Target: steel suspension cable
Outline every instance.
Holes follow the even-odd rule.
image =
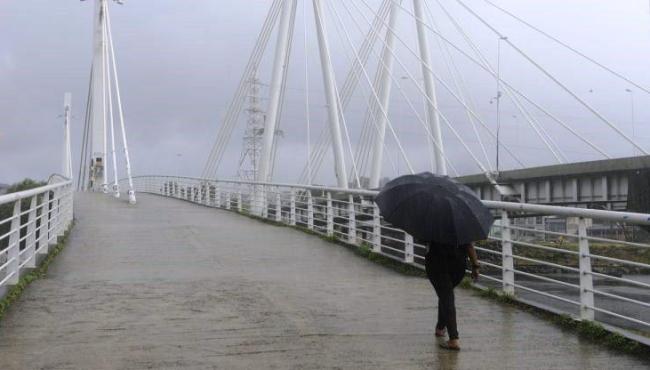
[[[373,97],[377,103],[380,110],[385,119],[390,130],[395,140],[399,150],[408,168],[411,173],[415,173],[413,168],[405,152],[389,118],[385,109],[381,104],[377,92],[372,85],[372,82],[364,66],[361,68],[364,77],[371,90]],[[358,54],[356,52],[356,48],[349,35],[344,28],[345,33],[348,43],[355,52],[355,58],[359,59],[358,58]],[[335,8],[334,7],[334,13],[339,22],[343,22]],[[345,8],[345,5],[342,6]]]
[[[614,76],[630,84],[644,92],[650,95],[650,90],[647,88],[639,84],[622,74],[608,67],[602,63],[587,55],[582,52],[535,26],[513,13],[501,7],[489,0],[483,0],[489,5],[514,19],[520,23],[526,26],[549,39],[569,50],[575,54],[590,62],[613,75]]]
[[[521,103],[516,96],[513,96],[512,92],[506,87],[504,89],[508,97],[523,116],[528,124],[552,154],[559,164],[566,162],[566,158],[561,151],[559,147],[546,131],[543,126],[531,115]],[[459,23],[447,10],[445,6],[438,0],[435,0],[452,23],[460,33],[486,68],[492,72],[497,81],[497,85],[500,85],[502,80],[499,73],[493,68],[489,62],[475,45]],[[498,38],[498,58],[500,59],[502,38]],[[500,107],[500,99],[497,99],[497,106]],[[501,118],[497,115],[497,121]]]
[[[467,91],[464,79],[453,59],[447,44],[442,43],[439,37],[436,35],[435,39],[443,57],[446,66],[458,93],[460,98],[469,106],[476,111],[476,105],[471,98]],[[473,130],[474,134],[478,141],[489,170],[492,171],[492,165],[483,140],[479,132],[475,121],[471,114],[468,110],[465,110],[467,116]],[[426,1],[424,1],[426,11],[429,16],[431,22],[431,26],[437,30],[439,30],[439,28],[431,10]]]
[[[460,54],[477,66],[495,78],[496,76],[495,72],[481,61],[472,56],[462,49],[439,32],[433,29],[429,26],[425,24],[425,27],[431,32],[435,34],[443,41],[450,46]],[[535,103],[529,98],[506,80],[502,78],[500,82],[528,102],[534,105],[539,109],[544,111],[548,115],[566,128],[575,135],[575,136],[584,141],[593,148],[603,154],[602,150],[601,150],[593,144],[585,139],[571,128],[556,117],[552,115],[542,107]],[[401,6],[399,7],[413,18],[415,15],[407,9]],[[504,146],[504,149],[517,161],[521,164],[518,158],[511,153],[511,151]],[[491,135],[491,136],[495,137],[494,133],[486,126],[482,122],[482,124]]]
[[[388,26],[388,29],[395,34],[395,38],[401,42],[409,52],[415,56],[420,62],[447,91],[459,102],[467,109],[469,109],[473,116],[478,120],[483,121],[480,117],[468,107],[448,85],[445,81],[441,79],[437,73],[429,66],[425,64],[419,56],[413,50],[396,32],[392,27]],[[487,174],[489,173],[486,168],[475,155],[450,122],[445,118],[443,120],[452,133],[457,137],[465,149],[482,171]],[[415,85],[423,96],[425,96],[429,104],[431,104],[441,117],[444,117],[443,113],[438,109],[431,98],[426,94],[420,85],[416,84]],[[393,52],[392,53],[395,59],[413,81],[417,81],[404,65],[400,58]],[[349,2],[363,15],[363,12],[355,3],[354,1]],[[361,0],[368,9],[372,12],[372,9],[369,5],[366,0]],[[398,4],[398,6],[403,7]]]
[[[371,49],[373,48],[379,35],[374,29],[369,30],[359,50],[359,54],[361,61],[361,65],[356,60],[354,61],[341,90],[341,99],[343,104],[341,108],[343,112],[347,108],[359,79],[359,66],[365,65],[370,54]],[[327,128],[322,128],[316,148],[313,152],[312,164],[314,167],[314,173],[318,172],[329,147],[331,138]],[[386,17],[390,8],[391,0],[383,0],[380,6],[375,19],[373,20],[373,24],[380,25]],[[304,168],[298,181],[304,184],[306,169]]]
[[[588,103],[581,98],[574,92],[532,58],[520,48],[507,38],[504,40],[509,46],[535,67],[568,94],[571,96],[600,120],[611,128],[643,154],[648,155],[649,153],[629,137],[614,124]],[[455,0],[472,15],[499,37],[505,37],[504,35],[468,6],[461,0]]]
[[[376,55],[382,65],[383,70],[387,71],[388,76],[395,85],[403,98],[413,112],[416,118],[423,127],[427,135],[427,138],[431,140],[434,146],[438,145],[435,141],[429,127],[426,123],[420,116],[410,98],[407,96],[398,79],[393,72],[389,71],[388,67],[380,56]],[[453,164],[443,151],[443,158],[457,176],[459,173]],[[353,20],[357,29],[361,29],[361,25],[355,20],[350,10],[345,5],[343,7]],[[404,72],[409,73],[403,64],[399,64],[404,70]],[[390,47],[389,50],[393,51]],[[390,33],[390,30],[386,31]],[[412,74],[410,78],[413,78]]]
[[[361,184],[359,180],[359,173],[365,173],[357,169],[358,157],[352,157],[353,168],[352,169],[352,173],[357,179],[357,186],[361,189]],[[335,30],[339,39],[342,44],[345,44],[345,40],[341,32],[342,32],[341,27],[343,27],[343,23],[335,22]],[[364,90],[360,88],[361,94],[362,92],[364,103],[365,101],[367,105],[370,100]],[[376,117],[373,118],[374,128],[378,131],[377,121]],[[391,158],[388,156],[389,159],[393,168],[397,172]],[[346,59],[350,60],[352,59],[346,52]],[[350,149],[350,154],[352,155],[351,145],[349,143],[349,137],[348,142]],[[386,146],[382,150],[387,153]],[[373,112],[373,116],[377,113]],[[335,5],[331,5],[332,7]],[[372,102],[374,103],[374,99]]]
[[[533,116],[527,111],[523,112],[524,109],[519,100],[514,101],[513,93],[524,99],[525,101],[534,106],[547,116],[560,125],[581,141],[602,155],[607,158],[612,158],[600,148],[575,131],[572,127],[551,113],[546,109],[535,102],[520,91],[516,89],[500,76],[497,77],[493,67],[472,39],[460,24],[440,1],[436,0],[441,9],[476,55],[478,59],[477,63],[480,63],[479,67],[491,74],[504,85],[505,90],[509,97],[527,120]]]
[[[389,72],[389,76],[392,80],[415,115],[417,119],[423,127],[429,138],[433,141],[434,145],[437,145],[429,128],[422,119],[411,101],[402,89],[398,80],[391,71]],[[484,172],[488,172],[481,162],[478,159],[469,148],[463,139],[453,127],[445,115],[439,109],[434,108],[448,127],[468,152],[479,168]],[[411,80],[415,83],[415,78],[400,59],[391,48],[388,48],[395,61],[398,63]],[[443,152],[443,158],[450,166],[457,176],[458,172],[447,156]],[[425,96],[429,103],[432,103],[431,99],[427,97],[423,89],[416,83],[415,85],[423,96]],[[367,19],[359,8],[355,6],[357,10],[367,22]],[[352,11],[345,5],[342,6],[350,15]],[[387,27],[390,32],[395,32],[391,27]],[[391,128],[390,121],[387,122]],[[397,35],[394,36],[399,39]],[[350,2],[354,5],[354,2]]]
[[[129,154],[127,138],[125,125],[123,108],[119,84],[119,80],[117,72],[116,59],[114,49],[112,34],[112,29],[110,15],[107,8],[106,16],[107,32],[111,58],[113,75],[116,95],[116,101],[118,109],[118,115],[120,123],[121,134],[123,143],[123,148],[126,167],[126,172],[128,180],[129,190],[129,197],[131,201],[135,202],[135,192],[132,175],[130,158]]]
[[[211,178],[215,176],[225,149],[225,145],[229,140],[231,136],[242,107],[243,101],[248,91],[248,82],[252,73],[257,67],[269,40],[282,6],[283,0],[274,0],[265,19],[262,29],[257,39],[233,99],[230,103],[222,124],[217,134],[217,138],[211,149],[202,173],[202,178]]]

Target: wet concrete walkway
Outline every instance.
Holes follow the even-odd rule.
[[[452,353],[437,349],[433,335],[435,303],[427,280],[403,276],[358,257],[346,249],[294,230],[267,225],[235,214],[153,196],[141,195],[135,207],[99,194],[78,194],[76,200],[77,223],[67,247],[51,266],[47,277],[32,284],[0,324],[0,369],[322,369],[627,369],[647,368],[648,363],[581,341],[573,335],[517,309],[492,303],[461,289],[457,293],[462,352]]]

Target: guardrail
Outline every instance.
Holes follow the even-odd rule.
[[[73,190],[72,181],[59,175],[52,175],[49,180],[47,185],[24,191],[12,193],[0,196],[0,206],[10,210],[10,216],[0,216],[0,288],[17,284],[24,269],[35,268],[38,256],[48,254],[50,246],[56,245],[58,237],[62,236],[73,220]]]
[[[615,232],[633,229],[640,233],[639,225],[650,225],[650,214],[646,214],[492,201],[484,201],[485,205],[493,211],[497,220],[488,241],[476,244],[484,270],[481,275],[487,284],[528,303],[565,312],[583,320],[594,320],[648,333],[650,325],[650,245],[628,240],[622,237],[615,238],[596,235],[597,231],[608,227]],[[374,202],[377,191],[287,184],[216,180],[167,176],[143,176],[134,178],[136,190],[185,200],[206,206],[220,208],[250,214],[294,226],[300,226],[322,235],[338,239],[353,245],[366,247],[389,258],[422,268],[427,247],[403,231],[383,221]],[[540,219],[557,226],[564,222],[565,229],[552,230],[527,221]],[[635,278],[629,271],[641,274]]]

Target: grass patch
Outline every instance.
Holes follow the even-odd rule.
[[[481,288],[472,284],[471,280],[467,276],[460,284],[461,288],[469,289],[473,291],[481,297],[500,303],[516,307],[554,324],[565,330],[571,331],[582,338],[611,349],[631,354],[650,360],[650,347],[644,345],[634,340],[627,338],[620,334],[612,332],[606,329],[600,324],[596,322],[585,320],[577,320],[569,315],[553,313],[517,300],[514,296],[502,293],[492,288]]]
[[[0,301],[0,321],[2,320],[11,304],[18,300],[24,291],[30,284],[46,275],[50,264],[65,247],[70,231],[74,225],[74,220],[73,222],[63,236],[57,239],[57,243],[51,250],[39,266],[27,274],[21,277],[18,283],[10,289],[4,297]]]

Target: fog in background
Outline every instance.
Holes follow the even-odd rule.
[[[199,176],[252,49],[271,0],[208,1],[126,0],[123,6],[110,3],[114,40],[134,175],[175,174]],[[73,146],[75,174],[78,164],[92,52],[93,1],[2,0],[0,8],[0,182],[9,183],[28,177],[43,179],[61,169],[63,93],[73,93]],[[494,0],[496,3],[642,85],[650,88],[650,15],[647,0],[556,0],[538,1]],[[646,93],[618,79],[488,6],[483,0],[466,0],[467,4],[627,134],[650,151],[650,97]],[[274,180],[294,183],[306,162],[307,130],[305,115],[305,67],[308,71],[312,145],[327,122],[311,2],[299,1],[281,130]],[[640,154],[503,42],[500,56],[501,76],[616,158]],[[359,46],[368,27],[363,17],[373,18],[364,1],[377,10],[379,0],[339,0],[326,7],[328,29],[337,80],[341,85],[355,53],[344,35],[347,30],[354,45]],[[505,96],[501,101],[501,138],[527,167],[555,163],[554,158],[514,106]],[[425,132],[395,85],[388,114],[415,171],[430,169]],[[395,63],[395,77],[422,116],[423,99],[414,83],[420,84],[421,70],[409,48],[417,52],[414,20],[402,10],[398,23],[400,37],[408,46],[396,41],[396,53],[408,72]],[[467,85],[467,91],[487,125],[496,130],[496,80],[454,51],[450,52]],[[440,0],[469,33],[492,64],[496,64],[498,37],[452,0]],[[604,158],[535,109],[530,109],[571,162]],[[486,162],[462,105],[438,83],[440,109],[482,162]],[[345,119],[353,152],[356,148],[368,98],[373,97],[363,74]],[[449,159],[461,174],[481,172],[448,128],[442,128]],[[245,116],[241,118],[219,170],[220,177],[235,177],[240,154]],[[427,0],[445,37],[465,51],[471,51],[433,0]],[[408,170],[389,132],[384,173],[391,177]],[[429,35],[435,70],[449,85],[453,84],[433,33]],[[258,72],[261,81],[268,84],[275,40],[273,36]],[[335,184],[331,154],[314,182]],[[487,157],[494,166],[496,142],[486,139]],[[502,168],[515,168],[517,163],[502,152]],[[366,71],[372,80],[378,64],[373,56]],[[346,29],[339,28],[332,6],[339,12]],[[364,10],[364,16],[356,12],[352,2]],[[307,49],[302,37],[307,24]],[[404,0],[404,7],[411,12],[411,2]],[[349,17],[342,3],[352,11],[354,18]],[[479,134],[487,138],[486,131],[480,128]],[[374,50],[381,51],[381,41]]]

